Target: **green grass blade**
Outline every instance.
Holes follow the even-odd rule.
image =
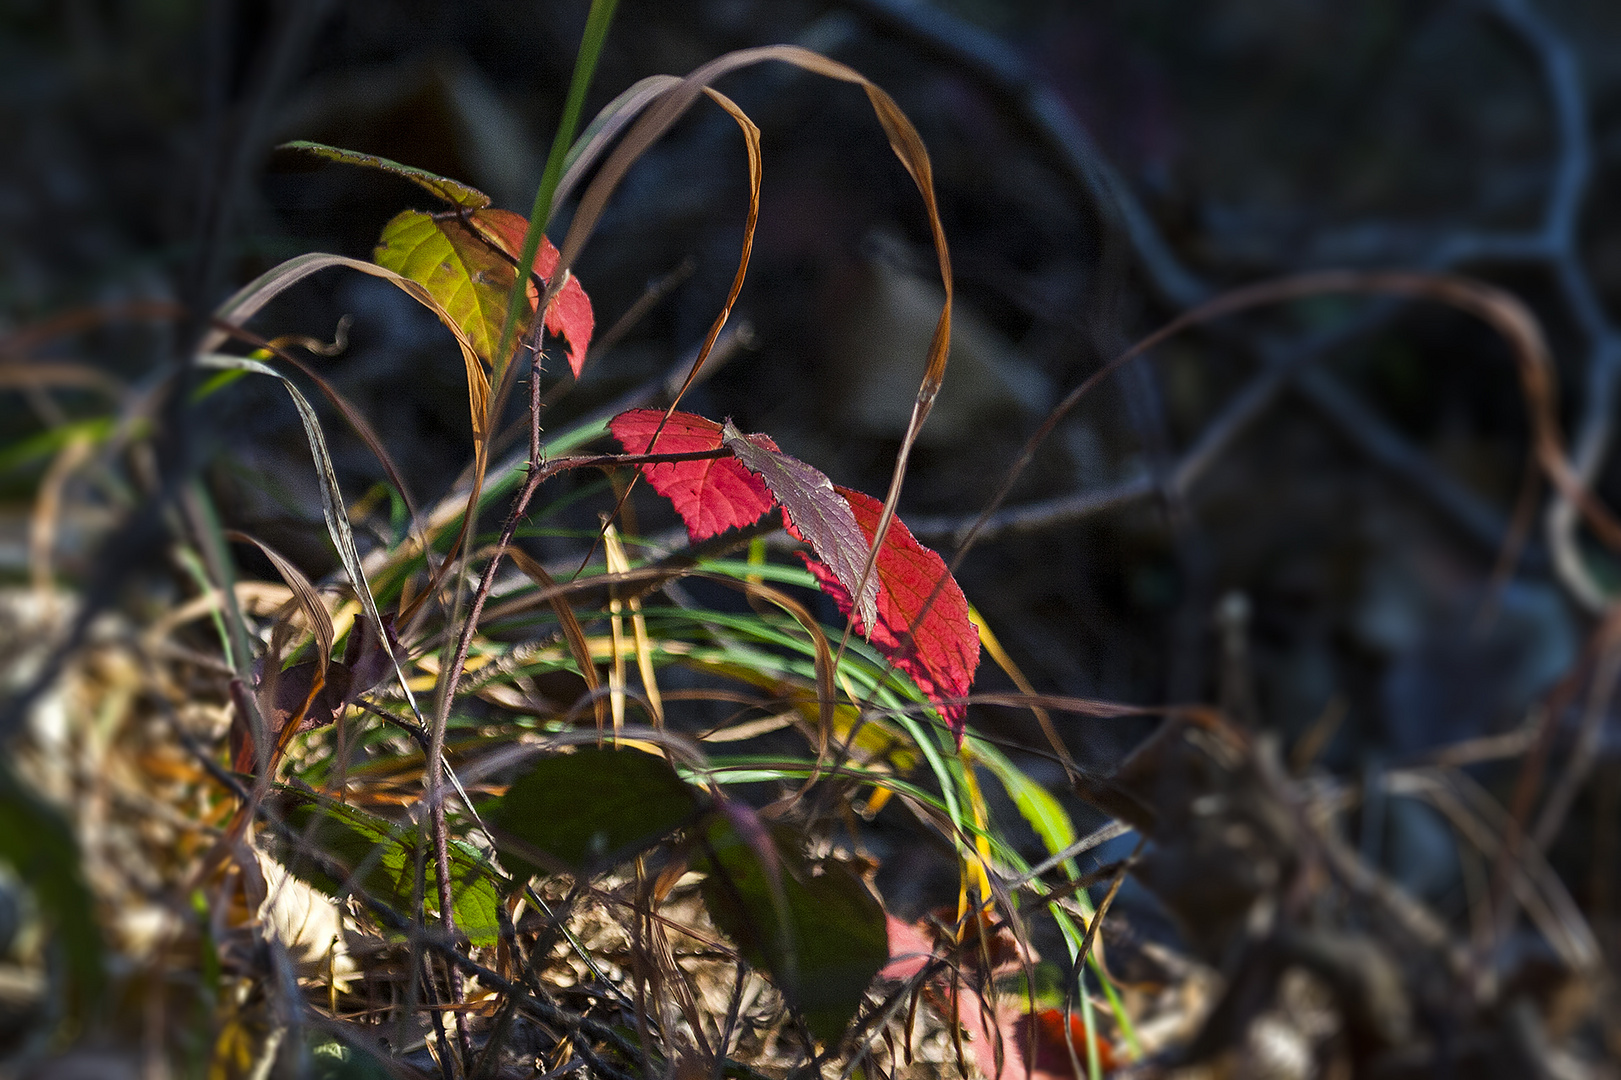
[[[506,317],[498,348],[492,360],[492,384],[498,388],[501,384],[514,341],[518,314],[526,305],[526,293],[529,275],[550,217],[553,195],[561,178],[567,153],[574,140],[585,97],[617,5],[617,0],[592,0],[563,112],[534,201],[517,265],[520,269],[508,301]]]

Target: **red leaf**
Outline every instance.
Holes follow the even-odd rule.
[[[965,1041],[984,1077],[997,1077],[997,1049],[1001,1050],[1000,1080],[1085,1080],[1088,1062],[1086,1028],[1079,1008],[1071,1011],[1069,1023],[1075,1054],[1082,1068],[1077,1074],[1064,1031],[1064,1012],[1059,1009],[1043,1009],[1033,1014],[1018,1011],[1023,1001],[1000,1000],[993,1009],[977,991],[969,990],[959,996],[948,988],[942,996],[948,1014],[954,1005],[958,1021],[970,1038]],[[1108,1073],[1119,1066],[1109,1043],[1099,1034],[1093,1036],[1102,1070]],[[1035,1058],[1027,1069],[1026,1060],[1033,1025],[1035,1037]]]
[[[890,956],[889,962],[879,973],[879,978],[896,981],[911,979],[925,969],[934,958],[934,942],[930,935],[917,925],[903,922],[891,914],[886,914],[886,925]]]
[[[979,658],[978,632],[968,616],[967,600],[938,554],[918,543],[898,517],[890,528],[874,569],[879,582],[877,625],[868,628],[857,614],[855,627],[917,684],[961,740],[966,706],[949,701],[969,692]],[[835,489],[846,499],[870,544],[883,508],[876,498],[839,486]],[[847,618],[851,613],[850,594],[828,567],[802,554],[824,592],[831,595]],[[943,584],[928,611],[919,620],[918,615],[943,579]],[[909,630],[912,639],[904,649],[900,646]]]
[[[964,1047],[973,1057],[982,1075],[1007,1080],[1078,1080],[1086,1075],[1087,1045],[1085,1024],[1079,1009],[1071,1012],[1068,1029],[1083,1071],[1075,1073],[1064,1029],[1064,1011],[1045,1007],[1032,1014],[1023,1012],[1027,1000],[1022,994],[985,996],[982,991],[998,973],[1007,974],[1024,966],[1014,936],[1004,927],[991,932],[991,972],[984,971],[979,939],[990,926],[983,912],[969,923],[961,943],[945,931],[956,908],[938,909],[929,920],[910,925],[886,913],[890,960],[877,977],[894,982],[915,979],[939,957],[946,958],[925,987],[925,997],[942,1014],[962,1027]],[[1101,1067],[1107,1072],[1120,1066],[1110,1045],[1101,1035],[1093,1035]],[[1025,1066],[1033,1028],[1036,1056],[1029,1069]],[[999,938],[1003,955],[997,957]]]
[[[1071,1043],[1084,1077],[1088,1059],[1086,1027],[1079,1007],[1069,1013],[1069,1036],[1065,1034],[1064,1010],[1048,1008],[1033,1014],[1024,1014],[1005,1028],[1004,1040],[1011,1042],[1021,1061],[1028,1047],[1032,1025],[1035,1033],[1035,1060],[1031,1072],[1032,1080],[1045,1080],[1049,1077],[1072,1078],[1077,1076],[1070,1053]],[[1107,1072],[1117,1067],[1110,1044],[1099,1035],[1094,1035],[1101,1068]],[[1024,1070],[1019,1068],[1013,1075],[1024,1076]]]
[[[590,301],[576,278],[571,276],[548,306],[544,321],[545,330],[566,339],[569,345],[568,356],[570,367],[576,379],[580,376],[594,328],[594,316]],[[520,255],[528,221],[518,214],[500,209],[486,208],[473,211],[472,220],[482,233],[514,260]],[[547,237],[542,235],[533,266],[535,273],[548,284],[559,260],[559,252]],[[540,294],[532,278],[527,289],[531,311],[539,302]]]
[[[870,549],[850,507],[825,474],[811,466],[778,450],[767,435],[741,435],[728,419],[722,430],[724,444],[751,471],[762,479],[784,509],[784,526],[790,534],[811,544],[818,558],[828,566],[848,593],[857,586]],[[863,625],[870,625],[876,620],[877,577],[868,581],[858,609]]]
[[[730,528],[751,525],[778,504],[763,481],[734,458],[724,457],[708,460],[642,465],[642,472],[654,490],[670,499],[686,524],[693,543],[704,540]],[[722,445],[722,425],[686,412],[675,412],[658,436],[654,453],[681,453],[719,449]],[[621,414],[609,422],[610,431],[629,454],[645,453],[664,414],[660,410],[636,409]],[[755,436],[772,449],[776,447],[767,436]]]
[[[755,522],[782,499],[789,503],[784,522],[794,535],[809,540],[821,558],[844,563],[857,545],[841,542],[817,490],[826,478],[809,466],[784,454],[767,435],[742,436],[696,414],[674,413],[659,435],[654,452],[679,453],[717,449],[725,445],[750,465],[733,458],[643,465],[642,471],[656,491],[672,500],[694,542]],[[960,741],[965,718],[965,706],[952,700],[968,693],[979,658],[979,642],[963,593],[937,554],[919,544],[902,522],[894,520],[876,563],[876,618],[867,602],[854,614],[856,629],[905,672],[934,704]],[[610,430],[630,454],[646,453],[664,415],[656,410],[629,410],[610,421]],[[842,574],[823,561],[803,555],[809,569],[847,617],[852,614],[851,590],[844,582],[858,578],[860,570],[841,565]],[[832,490],[844,499],[868,545],[872,542],[883,505],[865,494],[835,485]],[[816,526],[800,531],[816,518]]]

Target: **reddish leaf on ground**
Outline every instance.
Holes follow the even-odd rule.
[[[946,986],[937,990],[933,1000],[947,1012],[954,1011],[967,1037],[965,1041],[982,1075],[1000,1080],[1083,1080],[1089,1074],[1085,1023],[1078,1009],[1072,1011],[1068,1021],[1076,1057],[1070,1056],[1070,1043],[1064,1035],[1064,1012],[1059,1009],[1040,1009],[1034,1014],[1022,1012],[1027,1000],[1020,995],[1014,1000],[1004,996],[992,1010],[978,992],[965,988],[960,997]],[[1093,1035],[1102,1071],[1111,1071],[1119,1065],[1108,1042],[1100,1035]],[[1026,1066],[1033,1026],[1035,1039],[1035,1060]],[[1076,1058],[1080,1065],[1079,1072],[1074,1068]]]
[[[819,559],[831,569],[848,594],[854,592],[871,548],[850,507],[825,474],[811,466],[776,449],[775,444],[765,435],[743,435],[728,420],[722,428],[724,444],[750,471],[761,477],[784,509],[784,526],[792,535],[810,544]],[[863,625],[870,626],[876,621],[878,582],[875,575],[863,588],[859,612]]]
[[[889,960],[877,977],[896,982],[915,979],[940,957],[945,957],[924,987],[925,998],[937,1011],[962,1026],[964,1047],[972,1055],[982,1075],[1007,1080],[1078,1080],[1087,1074],[1086,1028],[1079,1010],[1072,1011],[1069,1022],[1070,1036],[1082,1067],[1080,1074],[1075,1071],[1065,1030],[1063,1010],[1047,1008],[1026,1014],[1028,999],[1021,994],[998,994],[990,1001],[976,988],[988,985],[998,968],[1006,975],[1022,966],[1017,957],[998,959],[992,949],[992,973],[985,972],[973,921],[962,943],[952,941],[939,911],[931,919],[911,925],[886,914]],[[1102,1068],[1107,1071],[1119,1066],[1109,1043],[1100,1036],[1094,1036]],[[1035,1060],[1025,1068],[1032,1033],[1035,1038]],[[982,934],[988,925],[981,916],[977,932]],[[1004,928],[992,932],[1012,938]]]
[[[716,459],[642,465],[642,473],[656,492],[670,499],[686,524],[693,543],[704,540],[730,528],[751,525],[778,504],[765,482],[734,458],[722,457]],[[686,412],[675,412],[659,434],[653,453],[681,453],[721,449],[722,425]],[[629,454],[645,453],[664,416],[661,410],[635,409],[621,414],[609,422],[610,431]],[[766,436],[755,436],[772,449],[776,446]]]
[[[951,700],[968,694],[979,659],[979,633],[969,618],[967,600],[938,554],[918,543],[899,518],[894,519],[874,569],[879,582],[877,624],[868,627],[858,615],[855,626],[929,697],[960,741],[965,718],[965,706]],[[870,544],[883,508],[878,500],[847,488],[835,488],[847,501]],[[807,566],[848,617],[851,612],[850,595],[831,569],[806,556]],[[943,580],[933,603],[920,619],[923,608]],[[909,630],[912,638],[905,648],[900,647]]]
[[[1004,1024],[1004,1041],[1012,1044],[1010,1055],[1017,1054],[1016,1061],[1021,1065],[1028,1048],[1032,1026],[1035,1034],[1035,1058],[1030,1074],[1032,1080],[1068,1080],[1086,1075],[1088,1058],[1086,1026],[1078,1006],[1070,1012],[1068,1019],[1069,1035],[1065,1035],[1065,1015],[1063,1010],[1050,1008],[1016,1017],[1011,1024]],[[1110,1044],[1099,1036],[1094,1036],[1101,1068],[1107,1072],[1117,1066]],[[1004,1076],[1024,1077],[1025,1069],[1017,1066],[1004,1069]],[[1079,1074],[1074,1067],[1077,1059],[1081,1067]]]
[[[568,358],[571,370],[576,378],[580,376],[594,328],[594,314],[589,300],[577,279],[571,276],[548,306],[544,324],[547,331],[568,340]],[[500,248],[515,262],[520,254],[528,221],[514,212],[491,208],[472,211],[471,220],[479,233]],[[533,265],[535,273],[548,284],[559,260],[559,251],[543,234]],[[539,303],[540,293],[532,278],[529,284],[529,300],[531,311]]]
[[[923,927],[902,921],[891,914],[886,914],[886,927],[889,946],[889,962],[879,972],[878,978],[897,981],[913,979],[933,961],[935,953],[935,943],[933,937]]]
[[[1040,955],[1027,943],[1021,943],[1007,922],[992,911],[978,909],[962,920],[960,930],[955,904],[936,907],[930,914],[931,922],[942,932],[941,940],[953,943],[957,953],[972,955],[976,964],[983,965],[988,962],[991,978],[1000,978],[1020,972],[1026,965],[1040,960]]]

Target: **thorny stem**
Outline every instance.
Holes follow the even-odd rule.
[[[447,828],[444,806],[444,772],[443,757],[448,716],[484,603],[488,596],[501,558],[516,531],[517,523],[538,485],[540,476],[539,411],[539,352],[531,366],[530,450],[529,473],[504,526],[499,545],[485,568],[458,641],[457,650],[447,676],[445,691],[435,715],[428,754],[429,764],[427,794],[433,839],[441,918],[447,936],[454,940],[455,926]],[[463,998],[463,986],[460,970],[451,968],[451,991],[454,1004],[461,1005]],[[458,1013],[457,1026],[464,1061],[470,1060],[470,1049],[462,1017]]]
[[[443,754],[448,717],[457,687],[484,604],[490,592],[499,563],[515,533],[517,524],[540,481],[539,368],[541,354],[536,352],[531,366],[530,383],[530,450],[529,473],[504,526],[497,549],[486,566],[458,641],[457,650],[446,681],[445,692],[435,716],[430,746],[428,798],[435,849],[436,871],[442,919],[447,936],[454,938],[455,931],[443,783]],[[463,999],[461,973],[453,967],[451,977],[453,1001],[459,1005]],[[470,1051],[462,1017],[458,1014],[458,1034],[463,1044],[463,1061],[469,1060]]]
[[[444,774],[443,757],[448,716],[482,612],[491,591],[499,565],[536,490],[544,480],[567,468],[589,465],[638,464],[651,460],[691,460],[721,456],[730,451],[666,455],[610,455],[562,460],[543,467],[540,428],[539,354],[537,352],[530,376],[530,456],[528,474],[504,525],[497,547],[486,565],[460,633],[454,658],[447,672],[445,690],[430,733],[427,795],[442,923],[447,936],[454,939],[455,929],[447,827],[444,806]],[[454,1003],[460,1005],[463,996],[461,972],[453,968],[451,974],[451,990]],[[470,1060],[471,1048],[459,1013],[457,1029],[464,1061]]]
[[[698,451],[646,454],[609,454],[570,456],[543,463],[539,421],[541,403],[537,381],[531,378],[530,451],[527,477],[510,511],[495,551],[486,566],[474,595],[472,606],[458,639],[457,650],[448,674],[446,701],[435,720],[430,751],[441,754],[449,702],[456,691],[484,605],[489,596],[500,561],[509,547],[528,504],[541,483],[559,473],[577,468],[633,466],[717,459],[732,456],[732,451],[724,447]],[[430,777],[430,801],[441,785]]]

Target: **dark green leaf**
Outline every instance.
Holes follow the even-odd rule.
[[[707,874],[701,890],[715,923],[733,939],[749,963],[765,972],[785,995],[815,1037],[830,1045],[842,1035],[860,1008],[861,996],[888,958],[887,929],[882,906],[863,881],[845,865],[831,860],[813,866],[801,856],[802,839],[781,825],[771,831],[781,877],[775,876],[759,852],[724,815],[715,815],[705,834],[706,843],[692,865]],[[786,911],[786,926],[779,913]]]
[[[274,803],[298,840],[277,834],[273,842],[274,853],[295,877],[336,896],[357,889],[407,918],[414,909],[417,856],[420,837],[415,828],[399,825],[311,794],[283,789]],[[476,945],[495,944],[500,929],[496,912],[503,883],[478,851],[463,842],[451,843],[453,911],[456,925]],[[431,851],[425,859],[423,902],[429,911],[438,911],[438,886]]]
[[[488,206],[492,200],[487,195],[465,184],[382,157],[303,140],[296,140],[279,145],[278,149],[301,151],[334,161],[378,169],[411,181],[443,200],[468,209],[478,209]]]
[[[94,915],[92,898],[82,876],[79,849],[71,829],[58,811],[41,800],[19,780],[5,761],[0,760],[0,858],[34,894],[65,960],[70,998],[81,1020],[100,1003],[105,986],[101,934]]]
[[[526,854],[543,854],[574,871],[590,873],[603,870],[628,859],[694,819],[701,805],[699,791],[681,780],[666,760],[638,750],[581,749],[571,754],[543,758],[512,784],[504,797],[480,814],[492,829],[504,861],[517,874],[538,872]]]

